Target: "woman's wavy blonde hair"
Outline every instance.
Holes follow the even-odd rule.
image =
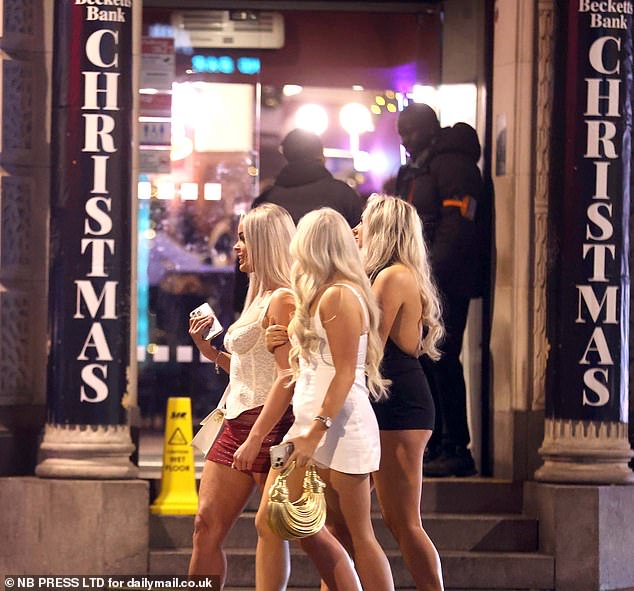
[[[292,284],[296,300],[296,310],[288,330],[294,344],[290,352],[291,371],[295,380],[299,373],[299,358],[310,361],[310,355],[318,350],[320,339],[311,326],[311,309],[327,284],[339,277],[358,288],[366,303],[369,315],[368,345],[365,365],[368,386],[372,399],[379,400],[387,396],[387,382],[381,376],[379,369],[383,354],[383,348],[378,332],[380,312],[367,277],[364,272],[359,251],[350,228],[341,214],[329,208],[323,208],[308,213],[299,222],[296,235],[291,243],[290,252],[294,260],[291,273]]]
[[[291,269],[292,261],[289,249],[289,245],[295,233],[295,226],[289,213],[283,208],[274,204],[265,203],[248,212],[241,219],[247,256],[253,267],[253,272],[249,274],[249,286],[243,311],[243,315],[256,297],[261,296],[266,289],[272,285],[291,286]]]
[[[419,347],[419,354],[425,354],[436,361],[441,355],[438,346],[444,335],[444,329],[441,317],[441,306],[437,289],[433,281],[420,219],[415,208],[402,199],[384,195],[373,195],[368,201],[362,216],[362,248],[365,270],[372,283],[382,270],[398,262],[408,268],[414,276],[417,284],[422,306],[421,322],[424,328]]]

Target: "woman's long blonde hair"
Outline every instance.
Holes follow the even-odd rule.
[[[367,277],[364,272],[360,254],[349,226],[341,214],[329,208],[324,208],[307,213],[299,222],[296,235],[291,243],[290,252],[294,260],[291,273],[292,284],[296,300],[296,311],[287,331],[295,343],[290,352],[291,372],[296,379],[299,373],[299,358],[310,361],[310,354],[318,350],[320,339],[311,326],[311,309],[326,285],[340,278],[356,287],[365,300],[369,315],[368,343],[365,368],[371,397],[376,400],[386,397],[386,382],[381,376],[379,369],[383,354],[383,348],[378,332],[380,312]]]
[[[242,217],[244,240],[248,259],[251,263],[253,270],[249,275],[249,286],[243,311],[243,315],[255,299],[263,294],[265,290],[275,285],[284,286],[291,286],[291,269],[292,261],[289,249],[289,245],[295,233],[295,226],[289,213],[283,208],[274,204],[264,203],[250,211]]]
[[[374,195],[369,199],[362,217],[363,229],[362,249],[365,269],[372,283],[382,270],[398,262],[408,268],[414,276],[420,296],[422,307],[421,319],[424,329],[419,348],[419,354],[426,354],[436,361],[441,355],[438,346],[444,334],[444,329],[441,317],[441,305],[437,290],[432,278],[427,251],[423,237],[422,224],[415,208],[404,200],[392,196]]]

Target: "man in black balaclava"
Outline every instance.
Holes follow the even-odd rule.
[[[433,274],[441,296],[446,336],[440,347],[443,357],[435,363],[426,357],[420,359],[429,381],[436,406],[436,424],[426,457],[424,471],[425,476],[468,476],[476,473],[474,461],[468,447],[470,439],[466,410],[466,389],[460,357],[470,298],[479,295],[482,281],[478,234],[474,221],[476,208],[482,191],[482,179],[477,164],[480,157],[480,147],[476,132],[471,126],[461,123],[442,129],[435,113],[427,104],[412,103],[399,115],[398,132],[410,159],[399,171],[396,184],[396,194],[415,206],[423,222],[424,237],[429,249]]]

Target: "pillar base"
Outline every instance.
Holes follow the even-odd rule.
[[[129,459],[134,450],[130,435],[130,431],[128,425],[56,425],[46,424],[44,438],[40,448],[42,458],[35,470],[37,476],[44,478],[105,479],[131,479],[138,478],[139,470]]]
[[[524,486],[524,514],[539,520],[539,551],[555,557],[555,590],[560,591],[585,591],[634,589],[634,562],[631,558],[634,544],[634,487],[627,486],[567,485],[527,482]]]
[[[624,423],[590,422],[565,420],[546,419],[544,442],[539,452],[544,460],[544,465],[535,472],[535,479],[542,482],[604,484],[634,484],[634,474],[627,464],[633,455],[628,438],[628,425]]]
[[[0,555],[0,572],[15,574],[56,575],[147,575],[149,546],[148,504],[149,500],[148,482],[139,480],[112,481],[94,480],[41,479],[31,476],[0,478],[0,529],[3,539]]]

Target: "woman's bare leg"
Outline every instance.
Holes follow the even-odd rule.
[[[281,539],[270,530],[266,517],[266,503],[268,499],[268,491],[279,471],[270,470],[268,474],[260,474],[254,475],[262,493],[261,503],[256,516],[256,528],[258,532],[258,540],[256,550],[256,591],[285,591],[290,575],[290,555],[288,542]]]
[[[226,576],[226,557],[222,548],[222,543],[233,525],[241,513],[255,485],[251,476],[212,461],[205,461],[200,482],[198,511],[195,518],[193,538],[193,550],[188,572],[191,575],[218,575],[223,586]]]
[[[348,553],[325,526],[321,531],[314,535],[300,540],[301,546],[314,563],[319,572],[322,579],[321,589],[331,591],[361,591],[360,582]]]
[[[327,583],[331,591],[353,591],[360,590],[358,579],[350,560],[345,550],[325,527],[317,534],[300,540],[301,545],[316,566],[321,576]],[[285,591],[289,576],[290,562],[286,549],[286,568],[284,577],[276,577],[282,569],[276,568],[274,573],[269,572],[270,549],[274,543],[280,544],[280,538],[269,528],[267,512],[268,491],[279,471],[271,470],[265,484],[261,502],[256,519],[256,525],[259,537],[256,555],[256,591]],[[287,483],[292,498],[299,498],[304,471],[297,469],[290,474]]]
[[[440,558],[434,545],[423,529],[420,511],[422,484],[423,453],[431,434],[431,430],[396,430],[394,431],[381,431],[381,457],[380,470],[373,475],[377,494],[385,522],[398,543],[403,558],[414,580],[418,591],[442,591],[443,587]]]
[[[352,475],[330,470],[319,470],[327,485],[326,491],[328,502],[328,510],[331,514],[331,522],[337,534],[342,536],[350,545],[349,550],[353,558],[355,567],[364,589],[380,591],[393,591],[394,587],[390,565],[386,556],[375,537],[371,521],[370,480],[368,475]]]

